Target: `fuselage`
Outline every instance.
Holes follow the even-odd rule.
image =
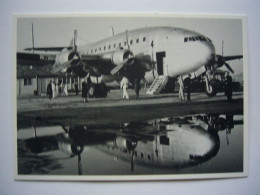
[[[215,57],[215,47],[210,39],[199,33],[185,29],[170,27],[148,27],[129,31],[129,32],[121,33],[95,43],[82,46],[79,46],[78,49],[81,55],[100,55],[118,50],[119,48],[129,49],[133,52],[134,56],[146,56],[146,63],[151,65],[153,61],[156,61],[155,70],[145,72],[145,79],[149,82],[153,81],[155,76],[162,75],[166,75],[174,78],[180,75],[190,74],[194,77],[198,76],[205,71],[205,66],[209,65]]]
[[[130,137],[122,137],[118,136],[114,141],[109,141],[105,144],[98,145],[98,149],[102,151],[113,156],[126,161],[132,161],[136,164],[156,167],[171,168],[176,167],[180,168],[183,167],[187,167],[198,164],[210,159],[216,155],[219,149],[219,138],[218,134],[214,133],[209,133],[199,126],[194,126],[190,124],[183,125],[175,124],[171,124],[166,126],[166,133],[158,135],[151,136],[150,140],[142,140],[138,141],[133,145],[129,144]]]

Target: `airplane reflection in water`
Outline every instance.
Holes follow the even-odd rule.
[[[235,120],[233,115],[217,115],[205,115],[187,116],[176,118],[166,118],[153,120],[142,122],[136,122],[109,127],[63,126],[63,131],[55,135],[41,136],[37,136],[37,129],[35,129],[36,133],[35,137],[24,140],[26,148],[31,152],[37,154],[57,150],[62,151],[69,158],[78,157],[78,173],[82,175],[82,161],[81,156],[83,152],[87,152],[91,146],[118,159],[129,162],[129,166],[132,172],[134,171],[134,165],[139,165],[147,167],[170,168],[176,168],[178,169],[193,166],[204,162],[212,158],[218,153],[220,145],[220,139],[217,131],[226,130],[226,134],[230,134],[235,124],[243,124],[242,115],[236,115]],[[228,144],[228,136],[227,141]]]

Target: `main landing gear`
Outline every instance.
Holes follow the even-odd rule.
[[[109,90],[106,86],[105,84],[101,83],[102,84],[97,84],[91,83],[89,87],[88,94],[89,98],[95,98],[106,97]]]

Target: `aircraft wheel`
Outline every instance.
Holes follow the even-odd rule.
[[[96,92],[95,87],[92,83],[89,88],[88,93],[89,98],[94,98],[95,96],[95,90]]]
[[[212,97],[216,95],[217,93],[217,86],[212,83],[209,83],[209,88],[208,90],[206,85],[206,90],[205,90],[208,97]]]
[[[105,84],[101,84],[100,87],[100,93],[101,91],[100,96],[103,97],[107,97],[108,90]]]

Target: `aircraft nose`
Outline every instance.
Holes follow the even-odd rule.
[[[200,60],[198,62],[198,66],[204,65],[206,66],[210,64],[214,58],[215,56],[215,48],[213,44],[211,42],[207,41],[208,42],[200,42],[200,43],[197,47],[196,51],[198,56]]]
[[[212,60],[214,60],[215,54],[215,48],[211,41],[206,39],[204,40],[197,40],[184,42],[184,47],[181,48],[175,58],[171,58],[176,64],[176,66],[169,71],[171,76],[177,76],[177,75],[190,73],[197,70],[201,67],[206,66],[212,63]]]
[[[205,59],[205,65],[209,65],[212,61],[213,60],[215,59],[215,48],[213,44],[211,43],[213,42],[205,42],[202,47],[205,47],[204,57]]]

